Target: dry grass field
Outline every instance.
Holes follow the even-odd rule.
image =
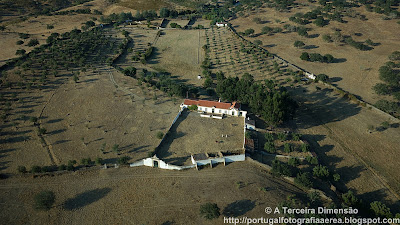
[[[202,80],[197,80],[197,76],[201,74],[201,70],[200,66],[204,58],[204,52],[202,47],[205,43],[204,30],[186,30],[173,29],[169,30],[164,30],[165,34],[161,35],[154,46],[156,49],[154,56],[148,65],[156,70],[162,70],[170,72],[173,75],[186,82],[197,86],[201,86],[203,82]]]
[[[286,182],[267,174],[263,169],[248,162],[228,164],[226,167],[219,165],[211,169],[207,168],[200,171],[190,170],[176,172],[143,167],[84,171],[68,173],[54,176],[47,176],[35,178],[27,177],[18,177],[0,180],[0,188],[2,193],[0,196],[1,208],[0,220],[5,224],[223,224],[223,216],[238,216],[257,217],[266,216],[264,209],[268,206],[273,208],[292,194],[302,194],[301,190]],[[43,190],[52,190],[56,196],[56,201],[53,208],[46,212],[34,211],[33,206],[33,195]],[[200,217],[199,212],[200,205],[209,202],[218,203],[222,216],[217,219],[210,221]],[[266,192],[259,189],[264,187]],[[6,202],[10,204],[2,204]]]
[[[337,171],[341,177],[341,185],[338,187],[344,191],[344,185],[348,188],[352,188],[365,199],[369,201],[375,200],[380,198],[385,199],[391,204],[396,204],[394,208],[398,208],[398,198],[391,192],[394,191],[398,196],[400,192],[400,179],[397,169],[400,165],[397,159],[400,152],[400,129],[397,121],[390,120],[386,114],[379,113],[375,111],[349,102],[323,86],[319,86],[323,89],[317,92],[314,84],[306,86],[300,86],[291,90],[295,99],[299,101],[301,105],[292,124],[290,126],[294,129],[298,129],[305,139],[310,143],[311,147],[317,154],[322,163]],[[368,133],[367,125],[370,124],[377,126],[384,121],[388,121],[395,126],[384,131],[378,132]],[[393,190],[388,190],[387,185]]]
[[[33,165],[50,165],[53,161],[57,164],[65,163],[69,160],[90,157],[94,159],[98,157],[104,158],[108,162],[114,162],[117,157],[128,156],[134,159],[146,158],[148,152],[153,151],[159,141],[155,136],[157,131],[165,131],[179,109],[174,103],[161,92],[151,90],[145,87],[139,88],[134,80],[112,70],[112,78],[107,68],[99,67],[94,71],[89,71],[81,75],[78,83],[74,83],[71,78],[65,79],[62,84],[57,83],[44,90],[35,90],[17,93],[20,100],[11,105],[10,116],[1,124],[2,134],[2,172],[9,173],[16,173],[17,166],[23,165],[29,168]],[[39,117],[39,124],[48,131],[44,137],[46,144],[42,145],[37,135],[36,127],[27,119],[20,119],[32,116]],[[111,152],[111,148],[114,144],[118,144],[121,151],[121,155]],[[106,154],[101,153],[100,148],[106,142]],[[154,96],[158,97],[154,101]]]
[[[184,112],[172,127],[170,132],[160,148],[158,156],[166,161],[166,162],[175,164],[190,163],[190,161],[186,161],[190,156],[191,154],[206,153],[214,153],[239,150],[243,148],[243,130],[244,122],[242,117],[226,117],[221,120],[209,118],[202,118],[197,112]],[[222,135],[228,135],[228,137],[222,137]]]
[[[277,54],[290,62],[316,74],[324,73],[333,79],[334,83],[345,90],[358,96],[370,103],[374,103],[381,98],[371,88],[380,81],[378,71],[379,67],[388,61],[388,55],[397,49],[400,49],[400,30],[396,20],[382,20],[382,15],[366,11],[364,7],[356,8],[353,10],[366,16],[368,20],[364,21],[357,18],[344,17],[347,23],[341,23],[334,21],[330,21],[330,24],[324,27],[318,27],[313,24],[304,25],[312,29],[308,34],[315,37],[311,38],[301,37],[295,32],[278,33],[271,35],[261,34],[262,27],[267,26],[274,28],[277,27],[283,28],[284,24],[299,25],[289,21],[289,17],[299,12],[305,13],[310,10],[313,6],[301,6],[288,13],[280,12],[267,8],[263,8],[253,14],[230,21],[237,31],[243,31],[249,28],[253,28],[257,37],[252,37],[248,38],[250,41],[259,40],[263,41],[263,46],[273,53]],[[337,44],[324,42],[322,38],[324,34],[334,34],[334,28],[340,28],[342,35],[349,35],[356,41],[363,41],[370,39],[375,43],[379,43],[374,49],[367,51],[362,51],[354,48],[348,45],[341,46]],[[328,64],[324,63],[302,61],[299,57],[303,51],[311,53],[331,54],[341,62]],[[294,47],[293,44],[297,40],[301,40],[306,44],[305,48],[301,49]],[[252,19],[256,17],[262,18],[263,24],[256,24]],[[304,3],[308,5],[312,3]]]

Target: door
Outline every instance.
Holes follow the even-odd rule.
[[[158,168],[158,161],[153,161],[153,167]]]

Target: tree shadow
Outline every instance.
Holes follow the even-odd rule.
[[[333,77],[328,79],[330,80],[328,81],[333,82],[338,82],[342,80],[344,78],[338,77]]]
[[[335,58],[333,61],[333,63],[342,63],[347,61],[347,59],[345,58]]]
[[[65,210],[74,210],[82,208],[99,200],[107,195],[112,189],[110,188],[103,188],[101,189],[96,189],[84,192],[75,196],[74,198],[71,198],[65,201],[63,205]]]
[[[47,133],[49,135],[53,135],[62,133],[66,131],[66,129],[57,129],[59,130],[55,130]]]
[[[235,217],[243,215],[254,208],[255,206],[255,202],[248,199],[244,199],[246,200],[239,200],[232,203],[231,203],[225,207],[222,213],[225,216]]]
[[[319,48],[319,46],[313,45],[306,45],[308,46],[304,46],[303,49],[314,49]]]
[[[307,36],[309,38],[316,38],[320,36],[319,34],[312,34]]]
[[[59,118],[61,119],[55,119],[47,121],[48,125],[49,124],[60,122],[64,120],[65,119]]]
[[[331,93],[331,91],[326,88],[322,90],[318,91],[309,91],[312,89],[308,89],[302,86],[301,86],[294,89],[290,88],[289,90],[294,98],[299,102],[299,107],[293,120],[296,128],[305,129],[326,124],[331,122],[335,122],[340,121],[357,114],[360,112],[361,108],[360,106],[345,99],[335,94]]]

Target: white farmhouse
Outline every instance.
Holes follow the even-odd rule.
[[[241,106],[240,103],[235,102],[229,103],[205,100],[195,100],[185,99],[183,103],[181,105],[181,110],[188,107],[192,105],[196,105],[197,107],[198,112],[213,114],[226,115],[231,116],[242,117],[246,117],[247,111],[245,111],[241,110]]]
[[[216,22],[216,26],[219,27],[226,27],[228,24],[225,22]]]

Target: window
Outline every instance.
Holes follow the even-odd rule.
[[[219,110],[219,112],[220,114],[222,110]]]

